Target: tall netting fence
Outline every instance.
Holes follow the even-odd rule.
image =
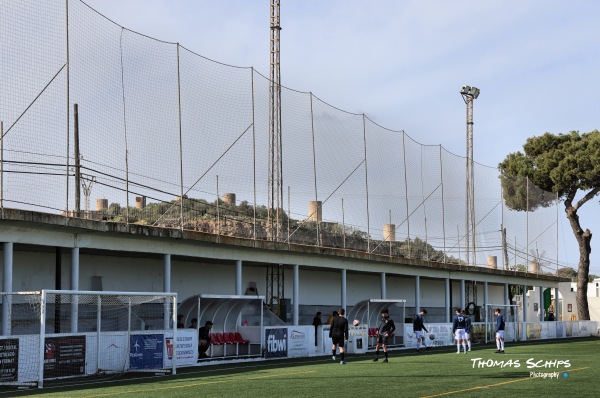
[[[269,165],[275,162],[271,145],[272,121],[270,117],[273,89],[270,80],[252,68],[227,65],[206,58],[180,44],[158,40],[120,26],[80,0],[0,1],[0,120],[2,124],[0,188],[0,207],[32,210],[76,217],[196,231],[242,238],[331,247],[423,260],[498,267],[529,267],[534,260],[541,272],[549,272],[556,255],[556,198],[528,183],[530,196],[551,198],[540,205],[519,208],[503,192],[503,181],[497,168],[474,164],[474,236],[467,222],[466,158],[451,153],[438,145],[423,145],[404,132],[384,128],[362,114],[346,112],[309,93],[281,87],[281,174],[275,182]],[[269,217],[275,213],[279,222],[276,232]],[[279,199],[272,202],[274,181]]]
[[[174,338],[174,316],[177,294],[119,292],[45,291],[0,293],[2,301],[2,337],[0,341],[0,385],[29,385],[41,387],[51,384],[63,384],[69,381],[92,381],[109,378],[128,372],[174,372],[176,364],[166,344]]]
[[[558,199],[555,193],[544,191],[537,187],[526,177],[515,177],[501,174],[501,186],[503,198],[503,218],[504,232],[506,243],[505,262],[507,269],[526,270],[537,273],[556,273],[558,269],[557,257],[558,217]]]

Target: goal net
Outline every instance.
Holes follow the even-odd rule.
[[[486,343],[495,341],[496,331],[496,319],[495,310],[499,309],[501,314],[504,318],[505,323],[504,338],[504,342],[515,342],[520,340],[520,336],[519,309],[519,305],[493,304],[486,304],[486,311],[485,323],[486,327]]]
[[[93,381],[129,372],[176,372],[175,362],[172,358],[172,344],[176,333],[174,329],[177,295],[164,293],[104,292],[43,290],[35,292],[0,293],[2,304],[2,334],[0,338],[0,385],[36,385],[40,388],[49,384],[65,383],[72,379]]]

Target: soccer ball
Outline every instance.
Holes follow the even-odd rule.
[[[356,326],[360,325],[360,321],[356,319],[353,321],[353,325]]]
[[[430,340],[434,340],[435,339],[435,335],[434,334],[430,334],[429,336]]]

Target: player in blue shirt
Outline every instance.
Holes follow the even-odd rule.
[[[417,352],[420,352],[421,342],[427,351],[430,348],[426,344],[425,338],[422,331],[428,332],[424,325],[423,315],[427,314],[427,311],[425,309],[421,309],[420,313],[415,315],[413,325],[413,331],[415,335],[417,347]]]
[[[453,321],[452,331],[454,335],[457,346],[457,354],[460,354],[460,346],[462,343],[463,349],[466,355],[466,341],[465,337],[466,321],[465,317],[461,314],[461,310],[457,307],[455,310],[456,315],[454,316]]]
[[[503,315],[501,315],[501,310],[497,307],[493,313],[497,316],[496,325],[496,341],[497,349],[496,353],[504,353],[504,337],[505,323]]]
[[[465,333],[465,337],[468,349],[468,351],[471,351],[471,341],[470,337],[471,331],[471,326],[472,322],[470,317],[467,314],[465,310],[462,310],[461,313],[465,318],[466,322]]]

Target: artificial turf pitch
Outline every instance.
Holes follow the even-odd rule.
[[[373,353],[347,356],[346,365],[333,361],[330,356],[272,361],[259,361],[178,369],[177,376],[148,377],[140,379],[25,391],[0,393],[0,397],[11,396],[40,395],[51,397],[158,397],[237,397],[370,397],[375,396],[398,397],[550,397],[600,397],[600,338],[574,340],[557,340],[506,346],[505,354],[495,354],[495,345],[475,346],[471,352],[458,354],[453,347],[436,348],[418,354],[413,350],[390,351],[389,363],[382,363],[382,354],[378,363],[373,361]],[[536,373],[533,378],[530,372]]]

